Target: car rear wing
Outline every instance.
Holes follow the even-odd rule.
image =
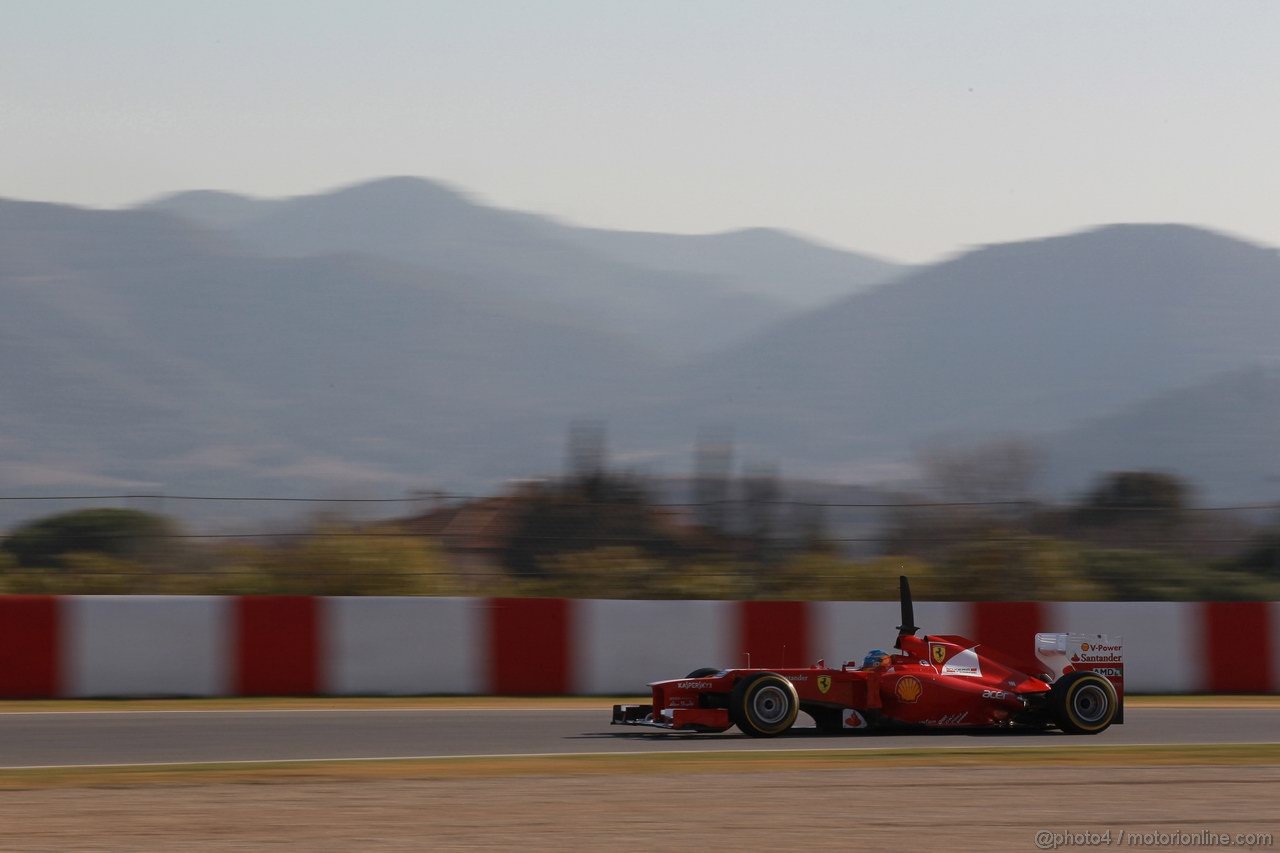
[[[1115,689],[1120,702],[1121,716],[1123,711],[1124,683],[1123,636],[1111,637],[1099,634],[1053,633],[1038,633],[1035,637],[1035,652],[1037,660],[1045,667],[1045,671],[1055,681],[1066,674],[1077,671],[1091,671],[1108,679]],[[1122,722],[1122,717],[1116,722]]]

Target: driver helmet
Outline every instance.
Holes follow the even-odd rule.
[[[863,663],[863,669],[874,669],[884,665],[888,662],[889,654],[883,650],[879,649],[872,649],[865,657]]]

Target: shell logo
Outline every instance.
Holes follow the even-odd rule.
[[[1086,652],[1090,651],[1090,646],[1088,642],[1082,642],[1080,647],[1082,651]]]
[[[898,680],[895,686],[895,694],[899,700],[905,703],[913,703],[917,701],[923,691],[922,685],[919,679],[913,676],[904,676]]]

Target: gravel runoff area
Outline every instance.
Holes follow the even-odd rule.
[[[0,850],[244,850],[288,845],[308,850],[525,849],[587,849],[660,850],[708,848],[1030,850],[1050,848],[1056,836],[1064,848],[1112,832],[1113,847],[1159,849],[1157,833],[1183,833],[1182,848],[1210,846],[1186,842],[1213,832],[1218,848],[1252,840],[1254,849],[1275,849],[1280,838],[1280,754],[1272,747],[1249,753],[1237,747],[1233,751],[1119,752],[1083,763],[1060,752],[1010,758],[982,756],[833,761],[769,760],[716,763],[689,761],[546,763],[397,765],[388,763],[306,770],[195,770],[191,774],[15,775],[0,777]]]

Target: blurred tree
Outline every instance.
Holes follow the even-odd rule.
[[[632,477],[601,471],[560,484],[546,484],[515,499],[513,528],[500,549],[500,559],[505,568],[518,578],[545,578],[548,566],[560,555],[611,547],[631,547],[651,558],[669,559],[685,550],[677,537],[678,531],[665,515],[652,506],[641,483]]]
[[[1031,444],[1019,438],[1007,437],[973,445],[928,448],[918,455],[917,464],[929,489],[940,501],[973,503],[992,502],[1021,502],[1029,500],[1042,463],[1041,453]]]
[[[73,511],[33,521],[14,530],[3,542],[0,549],[9,554],[19,566],[29,568],[66,568],[68,554],[95,553],[155,568],[172,559],[177,549],[173,538],[181,532],[172,520],[160,515],[129,509],[100,508]]]
[[[1106,474],[1080,502],[1070,516],[1074,523],[1073,536],[1105,549],[1176,552],[1182,551],[1181,540],[1190,535],[1191,519],[1188,510],[1190,489],[1185,482],[1172,474],[1146,471],[1123,471]]]
[[[1280,582],[1280,529],[1273,529],[1254,538],[1234,563],[1237,568]]]
[[[1084,499],[1080,506],[1080,514],[1087,522],[1095,524],[1124,524],[1136,519],[1153,520],[1164,525],[1172,525],[1181,522],[1188,505],[1189,488],[1185,482],[1172,474],[1146,471],[1123,471],[1107,474]]]
[[[566,480],[581,480],[602,475],[607,470],[607,433],[604,425],[594,421],[579,421],[571,424],[569,428],[566,453],[566,465],[565,476]]]
[[[710,530],[725,533],[728,529],[730,486],[730,474],[732,466],[732,440],[728,432],[705,431],[699,436],[695,449],[694,494],[698,522]]]
[[[743,479],[745,533],[755,544],[757,556],[763,559],[772,551],[777,530],[777,505],[781,495],[777,472],[773,467],[761,465],[752,467]]]

